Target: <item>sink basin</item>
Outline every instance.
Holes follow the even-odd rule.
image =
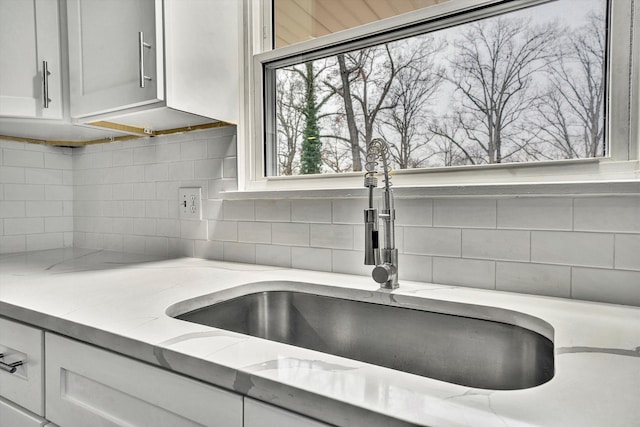
[[[243,295],[219,302],[174,317],[183,320],[344,357],[422,376],[470,387],[497,390],[510,390],[534,387],[551,379],[554,373],[553,343],[550,339],[535,331],[512,324],[410,308],[293,291],[265,291]]]

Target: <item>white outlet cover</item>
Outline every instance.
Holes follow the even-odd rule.
[[[180,219],[201,220],[202,216],[201,208],[202,206],[202,191],[200,187],[184,187],[179,189],[179,199]]]

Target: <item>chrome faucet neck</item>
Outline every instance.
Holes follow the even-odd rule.
[[[368,208],[364,210],[365,230],[365,265],[375,265],[372,274],[373,279],[380,284],[382,288],[393,289],[398,288],[398,251],[395,247],[395,213],[388,155],[388,145],[386,141],[378,138],[372,140],[367,147],[364,186],[369,189]],[[374,206],[373,197],[373,191],[377,186],[377,171],[378,159],[382,162],[384,177],[384,185],[382,199],[382,209],[380,215]],[[384,246],[380,247],[378,224],[380,218],[382,222],[382,231]]]

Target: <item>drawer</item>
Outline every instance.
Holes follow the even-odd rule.
[[[45,337],[47,351],[46,372],[46,413],[49,420],[63,427],[116,426],[192,427],[199,426],[228,427],[242,427],[242,415],[243,405],[242,396],[206,384],[99,348],[46,332]]]
[[[48,422],[42,418],[28,412],[14,404],[0,397],[0,425],[10,427],[44,427]]]
[[[7,364],[22,361],[23,365],[17,367],[15,373],[10,373],[4,370],[0,370],[0,396],[19,405],[40,416],[44,416],[44,398],[43,391],[44,387],[43,338],[43,332],[39,329],[5,319],[0,318],[0,352],[5,356],[0,360]]]

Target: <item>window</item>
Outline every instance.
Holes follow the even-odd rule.
[[[524,175],[544,174],[546,182],[560,175],[575,177],[570,170],[596,162],[587,173],[600,172],[600,161],[637,161],[637,151],[629,115],[632,104],[630,83],[638,73],[630,64],[631,0],[483,1],[460,0],[413,2],[415,11],[394,17],[398,12],[370,13],[373,23],[331,34],[321,14],[314,14],[322,0],[305,2],[312,25],[296,37],[287,32],[285,22],[277,4],[288,0],[275,0],[275,44],[282,47],[256,56],[255,80],[264,96],[254,114],[253,136],[265,145],[250,144],[246,152],[252,152],[250,181],[270,182],[285,177],[349,176],[362,170],[368,141],[380,136],[389,142],[393,167],[412,176],[406,183],[420,183],[419,173],[430,173],[430,182],[447,183],[447,177],[433,181],[434,172],[456,171],[455,183],[465,182],[461,174],[469,174],[468,182],[479,175],[504,182],[511,180],[518,167],[535,165],[536,172]],[[391,2],[369,0],[355,3],[373,5]],[[637,162],[622,168],[632,172],[637,169]],[[308,37],[318,37],[298,44],[286,44]]]

